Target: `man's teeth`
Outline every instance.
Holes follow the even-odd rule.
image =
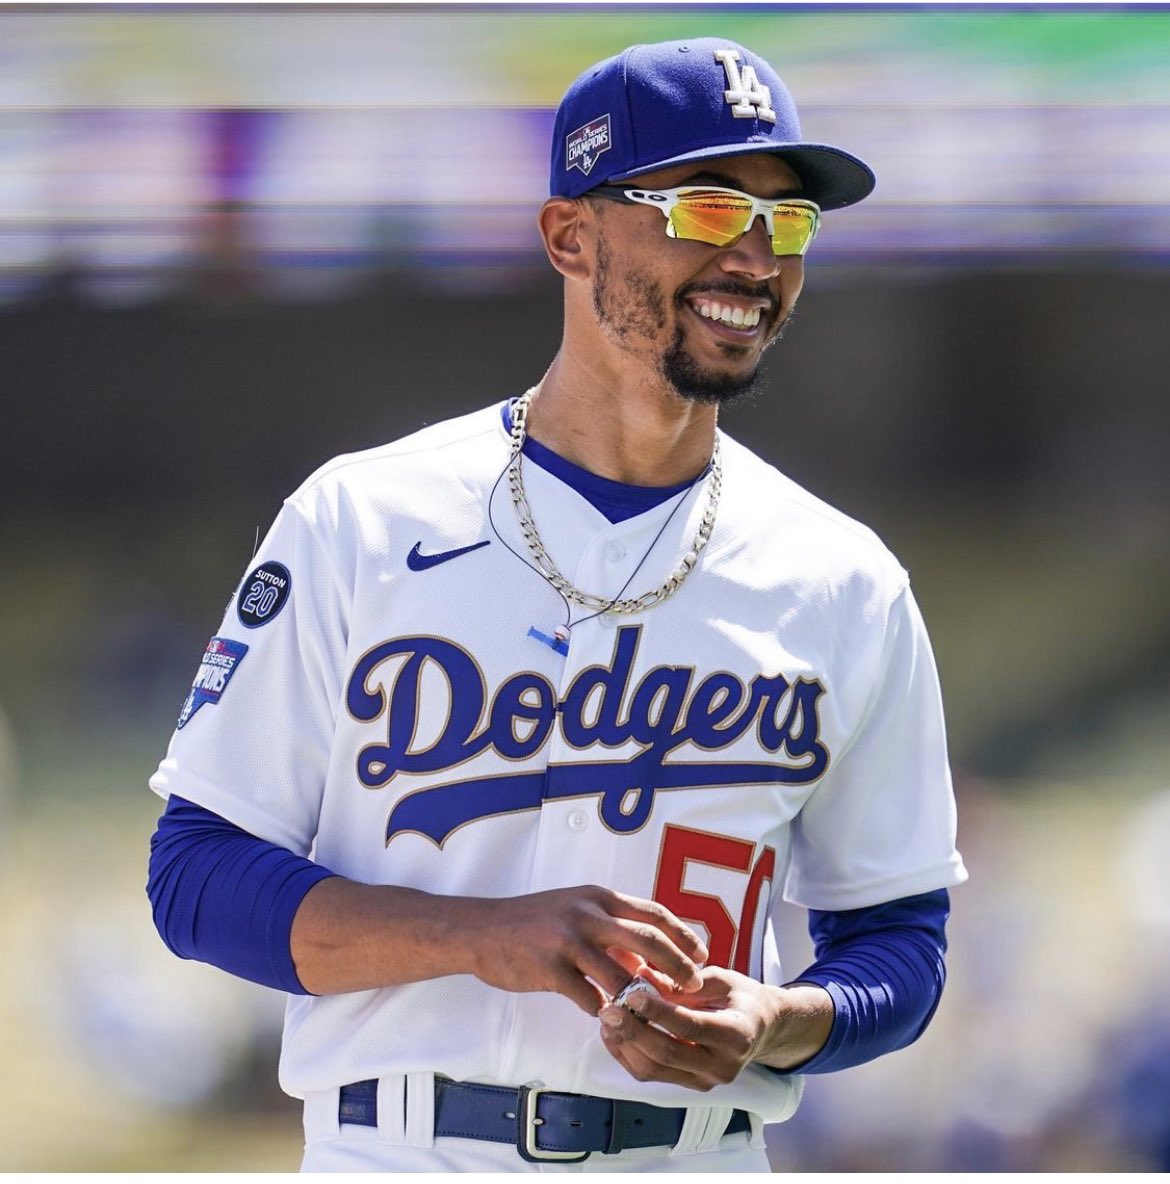
[[[704,301],[699,304],[697,310],[701,316],[735,327],[749,329],[759,325],[761,310],[757,307],[746,312],[740,308],[713,302]]]

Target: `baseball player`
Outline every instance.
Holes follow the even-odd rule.
[[[279,1079],[305,1105],[305,1170],[767,1171],[762,1128],[795,1112],[804,1074],[842,1069],[912,1042],[931,1018],[942,987],[948,888],[962,881],[939,692],[929,644],[903,569],[870,531],[827,506],[717,429],[718,406],[753,387],[762,355],[792,315],[821,215],[865,198],[873,174],[847,151],[803,139],[792,99],[770,65],[739,44],[698,39],[632,48],[582,73],[559,105],[552,144],[551,195],[538,214],[544,250],[564,282],[564,341],[540,382],[471,414],[326,465],[288,498],[205,652],[152,788],[169,801],[152,844],[150,893],[159,930],[172,949],[290,993]],[[793,904],[807,909],[817,957],[812,967],[782,967],[776,917]]]

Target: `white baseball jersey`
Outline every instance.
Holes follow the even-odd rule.
[[[773,921],[784,900],[827,911],[857,908],[962,882],[940,700],[932,654],[903,570],[876,537],[723,436],[724,484],[713,535],[696,568],[674,597],[634,617],[597,616],[573,626],[565,655],[549,644],[566,611],[559,594],[531,568],[503,473],[510,444],[498,405],[326,465],[286,501],[208,650],[153,789],[178,794],[354,880],[453,895],[510,896],[590,882],[661,902],[707,938],[712,960],[778,985],[804,967],[781,968]],[[601,1045],[596,1022],[559,994],[508,994],[465,975],[393,988],[288,1001],[280,1083],[294,1096],[387,1074],[433,1071],[461,1080],[548,1088],[684,1107],[701,1097],[675,1084],[635,1082]],[[524,479],[532,512],[552,561],[580,590],[615,596],[640,562],[627,596],[659,587],[691,545],[707,499],[704,482],[669,502],[615,525],[555,476],[525,461]],[[753,1067],[700,1100],[782,1120],[796,1107],[800,1080]]]

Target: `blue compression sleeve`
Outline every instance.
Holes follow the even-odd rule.
[[[290,936],[293,917],[310,887],[335,873],[244,831],[221,817],[173,794],[152,838],[147,890],[157,928],[167,946],[180,957],[198,959],[257,983],[295,994],[309,994],[299,981],[291,955]]]
[[[836,1014],[828,1042],[817,1055],[791,1072],[802,1074],[825,1073],[852,1067],[913,1043],[925,1029],[937,1007],[945,981],[945,924],[949,914],[949,895],[944,889],[867,908],[837,912],[810,911],[809,926],[818,960],[793,981],[822,985],[832,997]]]

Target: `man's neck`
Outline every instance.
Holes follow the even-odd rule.
[[[660,376],[634,373],[618,377],[602,374],[595,367],[575,365],[562,349],[537,388],[528,417],[528,429],[533,438],[575,464],[598,475],[632,485],[663,486],[681,483],[696,477],[710,461],[718,412],[714,406],[689,402],[668,390]]]

